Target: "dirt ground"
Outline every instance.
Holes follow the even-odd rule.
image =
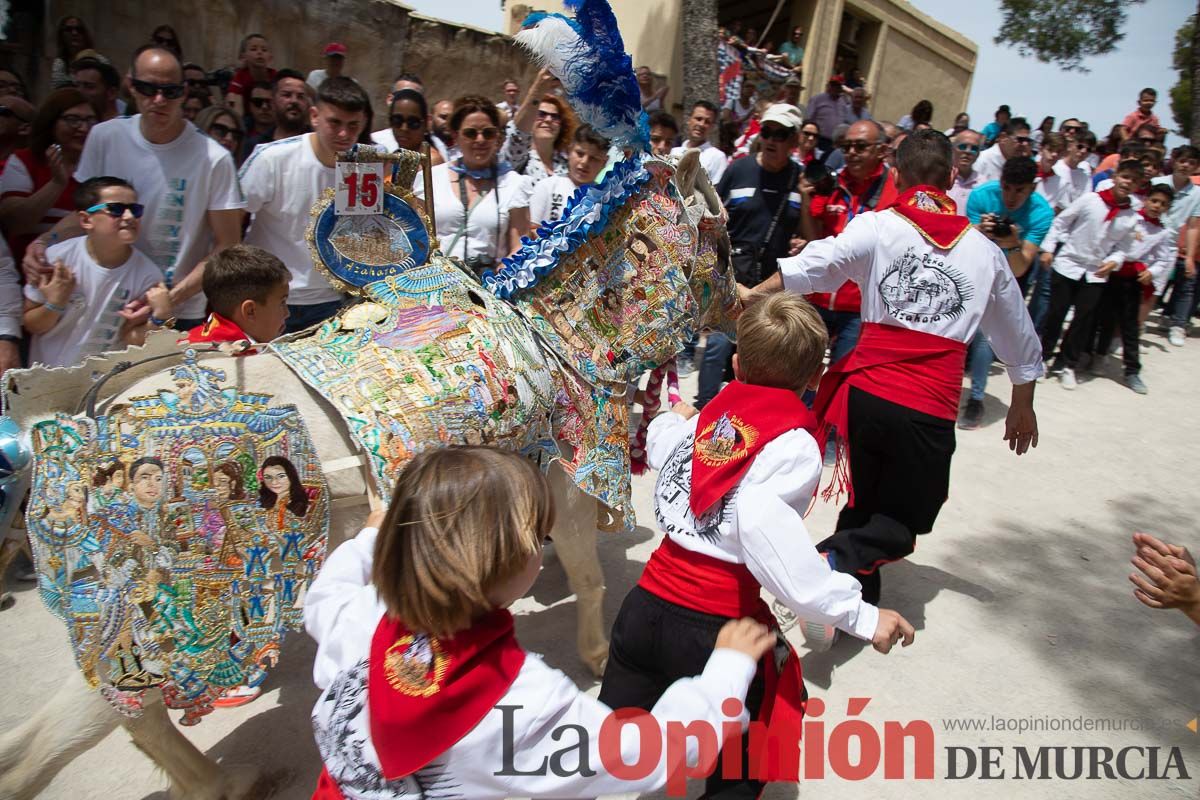
[[[837,729],[849,719],[865,720],[884,742],[883,752],[902,756],[904,778],[885,779],[883,763],[864,780],[844,780],[846,760],[828,755],[823,778],[810,774],[800,786],[771,786],[766,798],[1086,798],[1090,800],[1200,797],[1200,735],[1186,727],[1200,712],[1200,629],[1177,612],[1155,612],[1134,601],[1129,580],[1132,532],[1145,530],[1200,551],[1200,494],[1196,487],[1200,336],[1180,350],[1155,332],[1145,337],[1144,376],[1151,394],[1138,397],[1119,383],[1119,360],[1069,393],[1050,381],[1039,386],[1036,400],[1042,443],[1033,453],[1017,459],[1001,442],[1009,381],[994,367],[987,400],[986,428],[959,435],[949,499],[932,534],[921,538],[913,558],[884,569],[883,605],[899,610],[919,631],[914,646],[884,657],[862,642],[843,639],[829,653],[808,653],[796,629],[789,634],[800,648],[808,691],[825,703],[824,730],[807,729],[804,750],[823,741],[831,755],[852,728]],[[274,798],[309,798],[320,766],[307,718],[316,694],[309,672],[314,647],[305,635],[291,636],[261,698],[244,708],[217,711],[186,734],[213,758],[232,763],[255,763],[275,776]],[[14,583],[15,602],[0,614],[0,731],[31,714],[73,667],[62,626],[39,602],[31,584]],[[64,769],[42,798],[165,800],[167,781],[119,730]],[[531,595],[516,606],[519,639],[593,693],[598,689],[573,652],[575,609],[563,574],[551,556]],[[652,524],[652,476],[634,479],[639,526],[631,535],[602,535],[600,548],[608,589],[604,610],[609,623],[660,537]],[[1168,780],[1106,778],[1069,780],[1077,747],[1090,747],[1125,751],[1126,775],[1150,770],[1150,748],[1156,748],[1157,774],[1164,773],[1174,746],[1190,780],[1171,767]],[[887,722],[929,724],[934,778],[914,779],[914,747],[900,754],[886,736]],[[1022,751],[1033,758],[1039,748],[1064,748],[1066,777],[1055,776],[1053,749],[1040,754],[1052,777],[1040,781],[1018,773]],[[819,503],[806,520],[815,542],[832,530],[837,507]],[[852,718],[846,706],[851,698],[869,698],[868,706]],[[694,394],[694,376],[684,380],[685,397]],[[968,778],[966,751],[970,747],[976,763]],[[986,759],[995,762],[988,780],[981,777]],[[859,761],[856,745],[850,745],[849,766]]]

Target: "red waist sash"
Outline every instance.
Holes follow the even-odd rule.
[[[848,436],[848,389],[855,387],[881,398],[913,410],[951,421],[956,419],[967,349],[966,343],[928,333],[892,325],[864,322],[855,348],[840,361],[830,365],[820,384],[813,407],[825,433],[836,427],[840,441],[845,442]],[[849,504],[853,506],[854,499],[846,448],[842,446],[839,451],[834,480],[824,494],[826,500],[845,487],[849,492]]]
[[[760,585],[745,565],[727,562],[689,550],[666,537],[649,559],[638,585],[652,594],[677,605],[703,613],[735,619],[748,616],[778,632],[779,626],[760,593]],[[757,721],[766,723],[767,739],[779,744],[777,751],[764,745],[762,753],[751,753],[752,758],[758,758],[755,779],[767,781],[799,781],[799,743],[806,702],[800,658],[780,632],[776,639],[788,646],[788,653],[782,668],[778,666],[773,651],[767,653],[758,666],[764,677],[764,697]]]
[[[1137,261],[1125,261],[1117,272],[1117,275],[1124,277],[1135,277],[1148,269],[1147,265],[1143,262]]]

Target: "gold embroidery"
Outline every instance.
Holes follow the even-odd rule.
[[[429,697],[439,692],[449,665],[449,658],[442,649],[437,639],[423,634],[402,636],[387,649],[384,658],[384,673],[390,685],[399,692],[413,697]]]
[[[695,446],[695,451],[702,464],[712,467],[719,466],[747,457],[759,437],[758,430],[735,415],[726,413],[710,424],[698,435]]]

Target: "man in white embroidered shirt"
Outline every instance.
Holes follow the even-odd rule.
[[[978,329],[986,333],[996,354],[1007,366],[1014,387],[1004,437],[1018,456],[1037,444],[1037,422],[1033,407],[1035,381],[1042,373],[1041,348],[1019,289],[1002,251],[955,211],[955,204],[945,193],[953,178],[953,149],[943,133],[925,129],[909,135],[897,150],[900,197],[888,210],[859,213],[838,236],[810,243],[797,257],[779,259],[779,271],[752,292],[741,292],[744,302],[754,302],[766,292],[784,289],[802,294],[832,290],[848,279],[862,287],[862,332],[855,350],[828,369],[813,407],[826,427],[833,426],[847,441],[841,452],[835,479],[849,484],[849,502],[839,516],[836,532],[818,546],[835,570],[855,574],[864,585],[864,600],[879,601],[879,566],[914,552],[916,534],[929,533],[948,494],[950,463],[955,444],[955,422],[967,345]]]

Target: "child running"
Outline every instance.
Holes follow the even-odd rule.
[[[642,779],[620,779],[607,770],[618,755],[629,765],[640,761],[638,725],[624,725],[617,747],[598,735],[611,709],[581,692],[567,676],[527,654],[516,640],[508,606],[528,591],[541,567],[543,541],[553,525],[554,507],[546,481],[530,462],[513,453],[478,446],[431,450],[416,456],[400,475],[387,512],[372,514],[364,530],[332,553],[304,600],[306,629],[318,642],[313,675],[322,692],[312,716],[324,768],[314,798],[358,800],[418,796],[441,786],[462,797],[590,797],[605,793],[653,791],[666,783],[669,766],[662,758]],[[747,716],[723,713],[724,701],[744,699],[759,660],[775,641],[766,628],[749,619],[725,624],[696,670],[663,688],[652,715],[662,743],[667,723],[708,724],[712,731],[740,730]],[[690,764],[699,751],[693,739],[687,748]]]
[[[599,698],[608,706],[651,708],[673,682],[700,669],[720,632],[730,619],[749,616],[774,627],[775,622],[759,591],[763,586],[800,617],[837,626],[886,654],[898,640],[911,644],[914,628],[896,612],[864,602],[859,582],[850,575],[833,571],[812,545],[802,521],[823,471],[815,418],[801,400],[801,393],[818,385],[829,337],[816,309],[800,297],[778,294],[748,309],[737,321],[738,352],[732,359],[736,378],[699,412],[683,403],[653,421],[649,430],[647,454],[650,465],[660,471],[655,490],[655,515],[666,536],[622,605],[612,633],[609,660]],[[747,702],[751,715],[776,730],[798,729],[806,701],[798,657],[778,635],[786,660],[767,658],[751,686]],[[784,759],[756,775],[747,756],[751,737],[742,735],[742,773],[709,777],[706,796],[758,796],[765,780],[797,780]]]

